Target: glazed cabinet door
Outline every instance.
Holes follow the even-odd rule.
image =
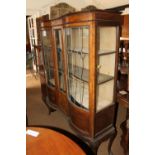
[[[62,32],[63,32],[61,28],[56,28],[53,30],[54,38],[54,43],[55,49],[54,47],[55,53],[56,64],[57,80],[57,89],[56,93],[57,99],[57,103],[60,109],[66,114],[68,114],[68,103],[66,91],[66,79],[65,75],[66,77],[65,62],[64,56],[63,39]]]
[[[89,27],[87,26],[81,26],[79,27],[66,28],[65,31],[65,44],[67,59],[68,73],[67,77],[68,85],[68,97],[72,104],[73,104],[86,110],[90,109],[89,108],[89,62]]]
[[[115,71],[116,57],[117,45],[116,47],[117,37],[117,31],[116,33],[117,27],[115,26],[98,26],[97,29],[97,55],[96,53],[97,59],[97,64],[96,69],[97,74],[96,91],[96,112],[98,112],[108,107],[113,104],[114,104],[114,94],[115,76]]]
[[[49,30],[43,30],[41,33],[42,42],[42,46],[44,58],[44,62],[45,72],[47,84],[50,87],[55,87],[54,69],[53,55],[52,51],[51,38],[51,31]]]
[[[46,80],[48,87],[54,88],[55,86],[54,70],[53,54],[51,43],[51,30],[43,30],[41,31],[42,47],[44,59],[44,64],[45,70]]]
[[[44,62],[44,66],[45,74],[47,89],[48,98],[46,99],[48,99],[46,103],[47,103],[49,107],[54,106],[55,108],[56,100],[55,92],[56,90],[55,73],[54,56],[52,48],[52,33],[51,29],[47,28],[41,31],[41,39],[42,47]]]
[[[66,92],[65,84],[65,80],[64,65],[64,58],[62,46],[62,30],[60,29],[56,29],[55,28],[54,33],[55,48],[56,52],[57,63],[58,77],[58,87],[59,91],[64,92]]]

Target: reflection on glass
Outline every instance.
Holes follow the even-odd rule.
[[[97,82],[96,106],[97,112],[113,104],[114,85],[114,77],[115,63],[116,45],[116,27],[112,26],[113,27],[104,26],[106,27],[99,27],[98,30],[98,51],[97,49],[98,55],[97,74]]]
[[[51,45],[51,35],[50,30],[48,30],[44,31],[46,30],[42,31],[41,35],[42,39],[42,48],[44,56],[44,63],[46,76],[48,85],[52,87],[56,86],[55,85],[54,74],[54,68],[53,59],[53,55],[50,53],[52,52]]]
[[[66,47],[67,60],[68,66],[68,82],[69,98],[72,102],[73,103],[83,108],[88,109],[89,107],[89,93],[88,89],[89,75],[89,41],[88,43],[89,37],[89,31],[88,27],[78,27],[74,28],[69,28],[65,29],[65,37],[66,43],[65,41]]]
[[[56,43],[57,57],[58,72],[59,82],[59,87],[61,91],[65,91],[64,78],[64,67],[63,62],[62,47],[62,42],[61,38],[62,40],[61,34],[62,36],[60,28],[59,30],[55,30],[55,39]]]

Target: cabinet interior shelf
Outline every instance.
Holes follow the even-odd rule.
[[[69,49],[68,52],[68,54],[76,53],[81,54],[89,54],[88,50],[82,50],[78,49],[77,51],[77,49],[73,50]],[[117,52],[115,51],[110,50],[112,51],[108,50],[110,51],[107,50],[106,51],[104,50],[99,50],[98,53],[99,57],[100,55],[104,55],[113,54]]]
[[[78,79],[88,83],[89,81],[89,70],[78,66],[73,66],[69,65],[69,72],[70,70],[69,74],[74,77]],[[114,79],[114,77],[109,75],[105,74],[98,73],[98,77],[97,84],[102,84],[109,81]]]
[[[88,49],[81,49],[83,50],[77,49],[69,49],[68,52],[69,54],[74,53],[75,53],[82,54],[80,53],[85,54],[89,54]]]
[[[98,53],[99,56],[103,55],[107,55],[116,53],[116,51],[108,50],[110,51],[106,50],[99,50]]]

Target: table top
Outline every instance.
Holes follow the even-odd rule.
[[[27,127],[26,130],[31,130],[39,132],[39,134],[37,137],[31,136],[33,135],[26,134],[26,155],[86,155],[86,154],[78,144],[73,141],[73,140],[59,132],[51,129],[38,127]]]

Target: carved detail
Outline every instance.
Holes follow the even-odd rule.
[[[54,6],[50,7],[50,19],[54,19],[62,16],[66,14],[71,13],[76,11],[75,8],[72,7],[66,3],[60,3]]]

